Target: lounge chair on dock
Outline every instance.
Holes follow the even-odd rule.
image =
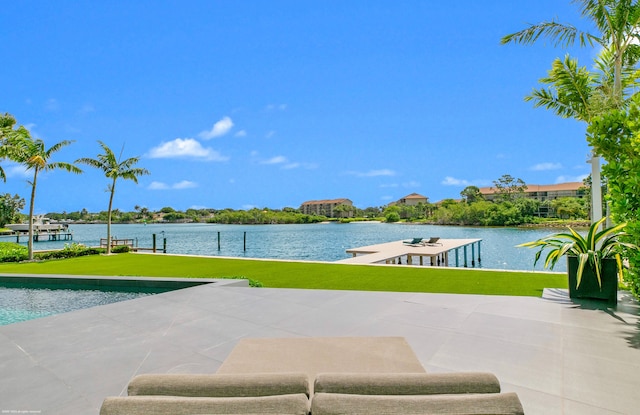
[[[422,245],[423,241],[423,238],[414,238],[410,241],[403,241],[404,244],[411,245]]]
[[[427,246],[433,246],[442,245],[442,243],[438,242],[440,239],[440,237],[430,237],[429,240],[424,242],[423,244]]]

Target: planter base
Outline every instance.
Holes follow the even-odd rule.
[[[617,270],[617,263],[615,259],[609,258],[602,260],[601,275],[602,286],[599,286],[596,274],[594,269],[587,264],[584,269],[580,284],[577,288],[577,280],[578,258],[574,256],[568,256],[569,298],[576,298],[600,300],[605,301],[612,306],[617,304],[618,275]]]

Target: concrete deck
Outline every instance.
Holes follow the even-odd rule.
[[[335,262],[349,264],[367,264],[396,263],[400,258],[404,258],[405,264],[413,265],[448,266],[450,252],[453,256],[451,263],[456,264],[456,251],[459,255],[459,266],[473,265],[480,255],[480,253],[476,246],[471,246],[480,243],[482,239],[439,239],[435,244],[408,244],[403,241],[396,241],[355,248],[346,249],[346,252],[354,256]],[[465,246],[467,253],[467,261],[464,256]]]
[[[528,415],[545,414],[638,414],[637,388],[640,382],[640,306],[625,296],[615,310],[572,304],[561,290],[546,290],[545,298],[460,295],[220,287],[205,285],[21,323],[0,327],[0,413],[97,414],[105,396],[126,395],[126,385],[134,375],[144,373],[211,373],[216,371],[241,338],[337,336],[404,336],[427,372],[486,371],[495,373],[502,383],[503,390],[517,392]]]

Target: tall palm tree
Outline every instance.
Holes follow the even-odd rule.
[[[603,48],[603,53],[609,56],[600,62],[607,62],[608,67],[603,73],[609,73],[611,89],[599,89],[600,97],[605,97],[599,104],[605,104],[603,109],[624,108],[627,103],[625,96],[625,68],[636,67],[640,58],[640,3],[636,0],[574,0],[579,6],[581,15],[592,22],[598,33],[583,32],[573,26],[553,21],[531,25],[524,30],[502,37],[501,44],[512,43],[533,44],[540,38],[550,38],[556,46],[566,47],[573,45],[578,41],[581,46],[599,46]],[[558,115],[576,118],[589,123],[595,107],[583,108],[578,118],[572,111],[564,111],[558,106],[544,104],[546,98],[538,95],[540,105],[554,109]],[[592,222],[598,221],[602,215],[601,208],[601,195],[599,186],[593,186],[592,197]],[[600,171],[599,155],[592,153],[592,177],[594,183],[599,183]],[[573,97],[579,101],[584,97],[576,96],[564,96],[565,102]],[[576,84],[575,91],[579,91],[581,86]],[[560,64],[556,60],[553,70]],[[567,57],[564,63],[571,63]],[[571,73],[571,67],[566,67]],[[596,103],[592,100],[589,104]]]
[[[65,162],[55,162],[51,161],[51,157],[62,148],[72,143],[72,141],[64,140],[55,144],[47,149],[44,142],[40,139],[32,139],[28,133],[27,135],[16,135],[10,140],[15,148],[12,158],[15,161],[22,164],[28,171],[33,170],[33,179],[30,183],[31,187],[30,205],[29,209],[28,248],[29,259],[33,261],[33,225],[34,207],[38,174],[42,172],[50,171],[59,169],[78,174],[83,171],[73,164]]]
[[[112,150],[102,141],[98,141],[104,152],[98,155],[96,159],[88,158],[80,158],[75,162],[89,165],[103,171],[105,176],[112,181],[108,186],[108,190],[110,194],[108,209],[107,230],[107,254],[111,254],[111,230],[112,208],[117,179],[121,178],[127,180],[131,180],[138,184],[138,176],[150,174],[145,168],[132,167],[139,162],[139,158],[135,157],[129,158],[123,161],[120,161],[122,153],[117,158]]]

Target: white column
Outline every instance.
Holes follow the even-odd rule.
[[[591,174],[591,179],[592,183],[591,188],[591,222],[594,223],[602,218],[602,195],[601,186],[600,163],[600,158],[592,152],[590,160],[588,162],[592,165]]]

